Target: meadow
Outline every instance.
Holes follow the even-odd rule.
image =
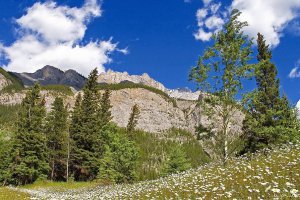
[[[265,149],[255,154],[250,154],[230,160],[227,166],[214,162],[205,165],[198,168],[189,170],[183,173],[175,174],[155,180],[144,181],[133,184],[125,184],[105,186],[97,185],[97,183],[62,183],[40,182],[31,185],[18,188],[6,188],[5,191],[14,191],[30,194],[33,199],[133,199],[300,199],[300,145],[297,143],[283,146],[279,148],[269,149]]]

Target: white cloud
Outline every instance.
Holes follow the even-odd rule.
[[[300,76],[300,72],[298,71],[299,67],[294,67],[296,68],[293,68],[290,72],[288,76],[290,78],[299,78]]]
[[[242,21],[247,21],[249,25],[245,30],[246,33],[255,38],[258,32],[260,32],[264,35],[267,42],[273,46],[277,46],[280,42],[280,38],[283,34],[283,31],[286,27],[288,23],[297,18],[299,18],[300,0],[290,0],[286,1],[278,0],[269,0],[265,1],[259,0],[234,0],[231,6],[238,9],[242,12],[240,19]]]
[[[209,0],[203,0],[204,6],[203,8],[197,10],[196,16],[198,24],[199,29],[198,30],[194,35],[194,36],[197,40],[208,41],[209,41],[213,33],[221,29],[224,23],[223,16],[223,14],[218,12],[221,6],[221,3],[210,3],[213,1]]]
[[[251,37],[256,37],[258,32],[262,33],[269,44],[274,47],[280,43],[280,39],[283,35],[283,31],[289,23],[294,22],[300,17],[299,11],[300,9],[300,0],[289,0],[285,1],[281,0],[233,0],[231,6],[230,4],[230,9],[239,9],[242,13],[240,17],[240,21],[247,21],[249,25],[243,31]],[[211,33],[212,33],[219,29],[222,24],[226,20],[224,12],[228,13],[227,9],[220,9],[221,4],[210,1],[206,5],[205,0],[203,0],[205,5],[203,9],[210,10],[212,14],[203,18],[197,17],[199,29],[199,31],[205,28]],[[206,27],[201,24],[208,24],[206,22],[210,17],[215,17],[218,22],[214,22],[215,26]]]
[[[32,7],[28,8],[26,14],[16,20],[20,34],[16,41],[9,46],[0,46],[0,51],[8,61],[7,66],[3,66],[9,71],[22,72],[33,72],[42,67],[49,64],[57,67],[63,70],[66,70],[71,68],[76,70],[83,75],[87,75],[93,68],[98,67],[100,72],[104,71],[104,64],[111,62],[109,55],[112,52],[117,50],[117,44],[112,43],[111,39],[107,41],[92,41],[82,45],[88,22],[95,17],[101,16],[101,10],[100,6],[96,0],[86,0],[83,6],[79,8],[75,7],[59,6],[53,1],[48,1],[44,3],[35,3]],[[126,54],[126,50],[119,50]]]

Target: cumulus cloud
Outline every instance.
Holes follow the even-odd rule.
[[[209,0],[203,0],[204,7],[200,9],[197,10],[196,16],[198,24],[199,29],[198,30],[194,35],[194,36],[197,40],[206,41],[210,40],[211,37],[213,33],[219,31],[222,27],[224,24],[224,13],[220,12],[218,12],[221,6],[221,3],[210,3],[213,1]]]
[[[300,1],[298,0],[290,0],[286,1],[278,0],[269,0],[265,1],[261,0],[233,0],[229,10],[234,9],[239,9],[242,13],[240,17],[240,21],[248,21],[249,26],[245,28],[244,32],[250,36],[255,37],[258,32],[262,33],[269,44],[274,47],[280,43],[280,39],[283,35],[284,30],[288,24],[294,22],[299,19]],[[221,23],[220,19],[217,25],[213,27],[207,27],[207,29],[210,33],[214,32],[226,19],[222,18],[222,23]],[[207,5],[204,0],[204,9],[213,11],[213,5],[216,5],[216,3],[209,2]],[[226,12],[228,13],[227,9],[223,9],[218,8],[216,13],[211,15],[219,17],[218,13]],[[210,16],[203,18],[197,18],[199,25],[199,20],[201,24],[206,22]],[[203,26],[199,26],[199,30],[203,30]]]
[[[117,50],[117,44],[113,43],[111,38],[107,41],[93,41],[83,44],[84,37],[88,24],[93,18],[101,16],[101,8],[97,0],[86,0],[83,6],[79,8],[66,6],[59,6],[53,1],[48,1],[44,3],[35,3],[32,7],[28,8],[26,14],[16,20],[18,27],[19,36],[15,42],[8,46],[0,45],[0,52],[8,62],[5,68],[10,71],[21,72],[33,72],[46,65],[52,65],[64,70],[72,68],[76,70],[83,75],[87,75],[93,68],[97,67],[100,71],[104,71],[104,64],[111,62],[109,54]],[[121,51],[126,54],[126,49]]]

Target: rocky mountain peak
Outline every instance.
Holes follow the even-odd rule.
[[[74,70],[71,69],[66,71],[65,72],[55,67],[48,65],[47,65],[33,73],[14,73],[18,78],[22,80],[23,84],[26,86],[30,86],[34,84],[35,82],[39,81],[41,85],[61,84],[70,86],[78,90],[82,89],[84,85],[86,78],[78,73]]]

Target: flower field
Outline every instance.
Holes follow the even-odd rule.
[[[59,185],[45,188],[41,187],[32,189],[24,188],[11,188],[11,190],[16,190],[30,194],[33,199],[130,199],[250,199],[300,199],[300,144],[292,144],[273,150],[265,150],[254,155],[249,155],[231,160],[225,168],[216,162],[202,167],[156,180],[150,181],[146,181],[130,185],[97,186],[89,187],[84,187],[77,189],[58,189]]]

